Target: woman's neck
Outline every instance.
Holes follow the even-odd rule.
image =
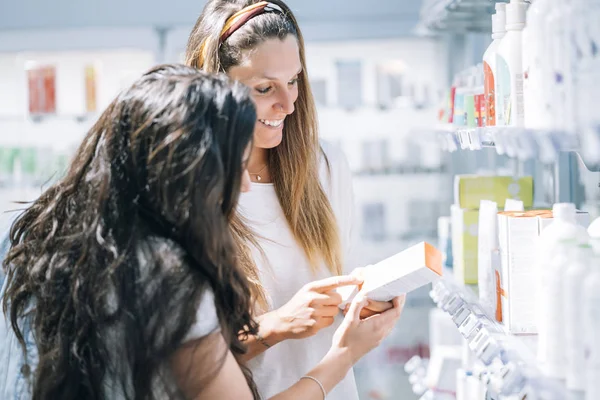
[[[250,177],[253,182],[268,183],[272,182],[268,164],[268,149],[262,148],[254,147],[250,156],[248,163],[248,170]],[[258,178],[260,175],[260,179]]]
[[[254,147],[250,155],[248,162],[248,171],[251,173],[256,173],[262,169],[267,165],[266,169],[264,170],[268,170],[268,149]]]

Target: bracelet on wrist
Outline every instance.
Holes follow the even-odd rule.
[[[270,348],[271,346],[271,345],[267,343],[263,336],[258,332],[254,335],[256,339],[260,343],[267,348]]]

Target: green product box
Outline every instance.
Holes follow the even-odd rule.
[[[478,233],[479,211],[462,209],[456,205],[452,205],[451,210],[452,248],[453,254],[453,270],[456,281],[466,284],[477,284],[478,280]]]
[[[513,199],[522,201],[525,209],[533,207],[533,178],[529,176],[517,178],[506,176],[456,175],[454,182],[454,203],[463,209],[479,209],[481,200],[488,200],[496,202],[499,209],[503,209],[507,199]]]

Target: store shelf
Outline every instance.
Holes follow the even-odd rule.
[[[452,127],[445,127],[436,130],[442,145],[447,144],[446,150],[453,151],[460,149],[478,150],[485,147],[496,147],[497,153],[524,160],[537,159],[545,163],[551,163],[556,160],[560,152],[571,151],[577,151],[581,148],[579,138],[575,135],[557,131],[535,131],[522,128],[504,127],[472,128],[459,129]]]
[[[491,32],[491,20],[490,16],[494,11],[495,1],[489,0],[424,0],[420,12],[420,25],[426,29],[433,32]]]
[[[441,125],[430,129],[420,129],[412,132],[424,145],[429,145],[433,142],[438,144],[442,150],[453,152],[459,150],[479,150],[483,148],[495,148],[498,154],[507,156],[525,161],[533,159],[546,164],[551,164],[556,162],[561,152],[577,152],[587,168],[593,171],[600,171],[600,128],[583,130],[576,135],[559,131],[535,131],[522,128],[504,127],[472,128],[458,128],[451,125]]]
[[[468,288],[455,282],[450,278],[444,278],[435,284],[430,294],[437,306],[451,316],[459,331],[466,340],[476,357],[486,366],[488,371],[487,378],[489,387],[502,396],[515,396],[515,398],[532,398],[546,400],[561,400],[567,398],[566,388],[561,383],[544,377],[537,367],[532,344],[527,341],[536,337],[519,337],[512,335],[500,324],[485,313],[474,293]]]

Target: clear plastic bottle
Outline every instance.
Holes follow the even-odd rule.
[[[566,359],[564,321],[564,296],[563,287],[564,273],[579,245],[587,243],[589,239],[586,229],[576,222],[576,210],[574,204],[568,203],[558,203],[553,206],[553,222],[541,232],[537,247],[536,266],[539,283],[536,293],[536,307],[538,338],[538,359],[542,370],[547,376],[558,379],[564,379],[566,372]]]

